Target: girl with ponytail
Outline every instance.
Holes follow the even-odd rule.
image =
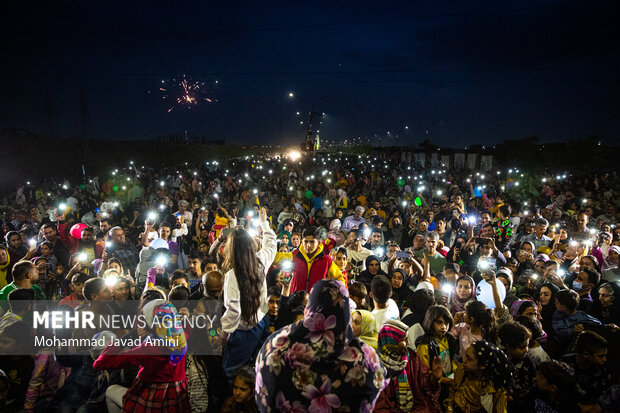
[[[497,339],[497,333],[496,320],[493,311],[480,301],[470,301],[465,306],[465,310],[456,314],[454,319],[455,324],[450,334],[459,341],[460,348],[459,357],[463,358],[467,349],[472,343],[483,339],[496,345]]]

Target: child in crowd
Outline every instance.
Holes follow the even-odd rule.
[[[579,333],[584,331],[584,324],[593,324],[600,325],[600,321],[582,311],[577,310],[579,302],[579,296],[575,291],[566,289],[558,292],[555,299],[557,310],[553,316],[553,323],[554,337],[559,344],[566,346],[570,338],[573,333]]]
[[[248,366],[243,366],[234,374],[233,385],[233,394],[224,401],[221,409],[221,413],[251,413],[257,411],[256,404],[254,397],[254,391],[256,376],[254,369]]]
[[[366,310],[355,310],[352,314],[352,327],[354,336],[359,338],[362,341],[377,351],[377,332],[373,314]]]
[[[518,411],[521,409],[526,409],[530,403],[529,398],[530,392],[536,385],[535,367],[533,362],[528,356],[528,350],[529,342],[532,336],[531,332],[524,326],[518,323],[513,322],[504,324],[500,329],[498,333],[501,345],[515,369],[515,375],[511,386],[508,388],[510,399],[508,403],[509,411]]]
[[[138,333],[143,339],[149,336],[166,340],[173,339],[178,343],[174,348],[166,348],[158,347],[144,340],[140,346],[121,353],[121,348],[111,343],[101,354],[94,363],[93,367],[99,370],[116,369],[135,365],[141,367],[137,377],[132,386],[123,397],[123,411],[128,412],[153,412],[182,413],[190,411],[190,406],[188,396],[188,388],[185,371],[185,362],[186,340],[184,331],[174,325],[172,328],[156,327],[163,324],[166,317],[174,317],[177,313],[176,308],[170,303],[164,300],[157,299],[148,302],[142,309],[142,314],[146,319],[147,329],[138,328]]]
[[[449,333],[460,342],[460,350],[458,355],[459,359],[463,358],[466,350],[472,342],[484,339],[495,344],[497,340],[497,334],[494,314],[484,303],[477,301],[469,301],[465,307],[465,311],[456,313],[454,320],[455,325]]]
[[[428,307],[423,324],[425,334],[419,338],[416,343],[416,351],[420,358],[422,363],[429,369],[432,361],[435,357],[439,357],[441,362],[444,378],[451,377],[456,367],[456,359],[459,349],[459,343],[454,337],[448,334],[454,324],[452,316],[446,307],[438,305]],[[442,379],[442,382],[447,382],[447,380]]]
[[[541,322],[535,317],[520,316],[515,319],[515,322],[518,322],[530,331],[531,335],[528,346],[528,355],[536,367],[542,362],[550,360],[549,356],[542,346],[540,342],[547,339],[543,331]]]
[[[575,384],[575,375],[573,370],[568,364],[555,360],[549,360],[541,363],[536,370],[536,387],[533,392],[532,402],[529,410],[539,413],[576,413],[580,412],[577,402]]]
[[[390,298],[392,294],[392,286],[390,281],[385,275],[377,275],[372,279],[371,286],[371,294],[374,305],[374,309],[372,313],[375,319],[376,329],[378,332],[388,319],[400,319],[400,312],[398,306],[395,301]]]
[[[349,292],[351,300],[355,303],[358,309],[367,309],[367,302],[368,292],[366,286],[362,283],[351,279],[349,286]]]
[[[606,366],[606,361],[608,349],[608,344],[606,340],[598,334],[592,331],[585,331],[577,337],[575,349],[575,354],[566,355],[563,360],[574,370],[577,383],[577,390],[579,394],[579,401],[584,404],[590,405],[595,403],[598,398],[612,385],[612,377]]]
[[[68,306],[74,309],[80,305],[85,304],[85,299],[83,293],[83,286],[86,281],[91,277],[84,273],[78,273],[74,274],[69,285],[71,293],[67,296],[60,300],[59,306]]]
[[[507,388],[511,385],[514,374],[514,369],[504,353],[495,345],[482,339],[471,344],[466,351],[462,365],[456,370],[454,380],[450,384],[450,393],[444,404],[446,412],[481,412],[506,413],[508,400],[507,393]]]

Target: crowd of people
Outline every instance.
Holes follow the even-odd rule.
[[[618,226],[618,178],[615,171],[586,175],[559,173],[535,174],[501,166],[487,172],[455,170],[439,165],[422,168],[394,159],[385,160],[366,155],[323,154],[312,157],[254,156],[173,167],[129,165],[77,183],[53,179],[23,184],[2,198],[0,270],[0,412],[353,412],[608,412],[620,410],[620,358],[612,349],[620,340],[620,230]],[[59,347],[32,348],[32,307],[45,300],[74,313],[114,314],[132,301],[138,312],[151,322],[167,316],[189,319],[221,307],[217,332],[143,327],[122,331],[99,328],[54,331],[58,337],[105,337],[109,345],[87,349],[87,353],[61,351]],[[117,346],[113,337],[181,337],[181,345],[156,353],[146,341],[134,348]],[[207,340],[220,351],[208,355],[191,349]]]

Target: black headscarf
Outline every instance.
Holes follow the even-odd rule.
[[[420,289],[416,291],[411,291],[407,300],[407,306],[411,312],[401,320],[410,327],[418,323],[422,325],[428,308],[435,303],[434,295],[432,291],[425,289]]]
[[[515,372],[513,364],[509,360],[505,353],[493,344],[485,340],[480,340],[471,344],[475,351],[479,366],[484,366],[487,376],[493,383],[497,389],[501,388],[505,388],[511,384],[513,380]]]
[[[397,304],[401,309],[402,304],[408,300],[411,290],[407,284],[407,276],[406,272],[402,269],[396,268],[388,277],[391,281],[396,272],[398,272],[403,276],[403,281],[400,288],[393,288],[392,298]]]
[[[372,280],[376,275],[381,275],[387,276],[387,274],[382,270],[380,265],[380,261],[378,257],[374,255],[370,255],[366,258],[365,263],[366,269],[357,276],[356,280],[363,283],[366,287],[368,292],[372,291],[371,290],[371,286]],[[369,272],[369,264],[373,261],[377,261],[379,264],[379,269],[377,274],[373,275]]]
[[[542,321],[541,321],[544,331],[548,334],[553,334],[552,321],[553,315],[556,311],[555,300],[555,295],[561,290],[555,284],[549,283],[544,283],[538,290],[538,294],[540,297],[540,289],[543,287],[547,287],[551,292],[551,296],[550,300],[548,304],[542,306],[541,313]]]

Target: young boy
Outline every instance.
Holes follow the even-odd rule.
[[[73,275],[71,282],[69,286],[71,293],[67,296],[60,300],[59,306],[69,306],[75,309],[76,307],[85,303],[85,299],[83,295],[83,286],[86,281],[91,277],[86,274],[81,272]]]
[[[555,360],[548,360],[540,364],[536,371],[536,387],[532,400],[532,408],[527,410],[539,413],[575,413],[580,412],[575,395],[575,377],[574,372],[568,364]]]
[[[368,292],[365,285],[360,282],[352,280],[349,285],[349,294],[351,299],[356,305],[356,309],[360,310],[361,309],[367,309],[366,297],[368,296]]]
[[[530,358],[536,367],[543,362],[551,359],[538,341],[546,338],[543,331],[541,323],[536,317],[530,317],[522,315],[516,318],[515,321],[521,324],[529,330],[532,336],[529,341],[528,357]]]
[[[580,402],[584,404],[594,404],[599,397],[612,385],[612,377],[605,365],[608,351],[608,344],[606,340],[598,334],[592,331],[585,331],[578,336],[576,343],[576,354],[566,355],[564,361],[574,369],[577,385],[577,390],[579,394]]]
[[[189,280],[187,275],[181,271],[176,270],[172,275],[170,279],[170,283],[169,288],[171,289],[178,285],[182,285],[189,289]]]
[[[269,287],[267,292],[268,300],[267,299],[268,307],[268,312],[267,314],[269,318],[269,334],[273,333],[275,330],[275,323],[278,316],[279,305],[281,294],[281,289],[276,286]]]
[[[372,312],[375,318],[375,322],[377,331],[380,331],[383,326],[388,319],[400,320],[400,314],[398,306],[395,301],[390,298],[392,294],[392,288],[391,281],[383,275],[377,275],[372,279],[371,288],[371,298],[373,299],[374,309]]]
[[[505,352],[509,359],[514,365],[516,372],[512,386],[508,389],[511,397],[508,403],[508,410],[513,411],[526,410],[529,403],[528,399],[530,392],[536,385],[536,377],[534,364],[528,356],[528,350],[529,342],[532,336],[531,332],[521,324],[513,322],[504,324],[499,330],[498,334]]]
[[[555,305],[557,311],[553,314],[552,324],[555,334],[555,338],[560,344],[564,345],[568,344],[569,339],[574,332],[579,333],[584,331],[584,324],[592,324],[601,325],[600,321],[582,311],[577,310],[579,302],[579,295],[574,290],[561,290],[556,295]]]

